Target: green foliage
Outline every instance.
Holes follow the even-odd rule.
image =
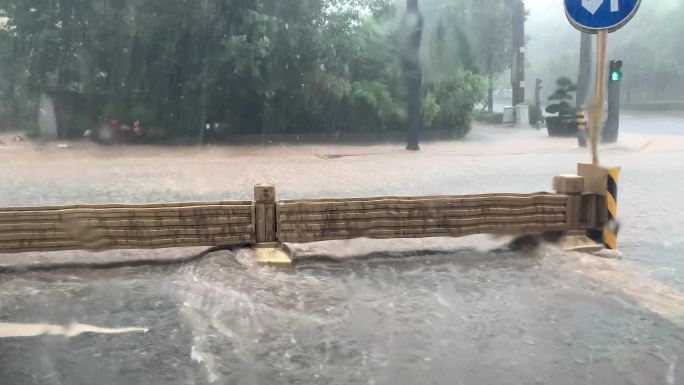
[[[491,112],[486,111],[482,110],[477,110],[474,112],[475,116],[474,117],[476,121],[484,122],[488,124],[503,124],[503,113]]]
[[[0,14],[7,18],[6,28],[0,28],[0,101],[6,101],[17,120],[33,115],[40,92],[55,91],[77,93],[92,102],[61,130],[68,136],[78,136],[97,117],[127,121],[139,120],[145,125],[167,129],[174,136],[196,135],[207,122],[225,122],[230,133],[296,133],[341,131],[406,130],[406,91],[396,41],[389,25],[397,13],[391,0],[203,0],[0,0]],[[482,72],[480,54],[468,32],[468,25],[458,26],[445,16],[440,31],[425,34],[435,65],[426,64],[423,117],[426,129],[451,129],[459,138],[469,131],[473,102],[482,98],[482,80],[474,72]],[[452,0],[450,11],[457,12],[461,0]]]
[[[65,128],[64,132],[62,134],[65,138],[72,139],[78,138],[82,137],[85,131],[94,127],[95,127],[96,123],[93,119],[83,115],[79,115],[73,119]]]
[[[125,114],[126,114],[126,110],[124,106],[119,103],[114,101],[111,101],[105,105],[102,111],[102,117],[106,119],[123,119]]]
[[[463,138],[470,132],[472,125],[474,106],[483,101],[486,95],[486,83],[483,78],[466,71],[462,71],[453,74],[449,78],[436,83],[427,84],[427,91],[435,96],[435,99],[439,106],[439,111],[432,123],[431,128],[448,130],[456,138]]]
[[[430,127],[435,119],[441,111],[441,107],[434,96],[431,92],[427,92],[427,94],[422,98],[421,103],[421,108],[423,119],[423,127]]]
[[[155,110],[143,104],[137,104],[131,111],[131,120],[140,121],[143,126],[151,124],[155,121],[157,115]]]
[[[557,87],[553,94],[548,99],[552,101],[557,101],[557,103],[547,106],[546,112],[550,114],[558,114],[559,117],[564,118],[570,118],[574,119],[577,111],[572,102],[574,98],[572,93],[577,91],[577,87],[568,77],[559,77],[556,82]]]
[[[351,93],[348,100],[350,106],[350,110],[356,118],[361,118],[357,122],[362,130],[376,126],[386,130],[392,124],[398,125],[406,121],[406,113],[405,106],[394,99],[386,85],[375,81],[362,81],[353,83]]]
[[[39,123],[36,116],[36,118],[23,121],[20,125],[25,128],[25,132],[27,137],[32,138],[36,138],[40,137],[40,128]]]

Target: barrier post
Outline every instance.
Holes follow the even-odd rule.
[[[582,202],[582,194],[584,190],[584,177],[576,175],[562,175],[554,177],[553,187],[556,192],[568,196],[568,204],[566,212],[566,223],[569,230],[574,230],[579,228]]]
[[[609,168],[588,164],[580,164],[578,167],[578,173],[585,177],[585,185],[584,192],[587,197],[588,206],[586,210],[587,223],[589,227],[588,234],[591,238],[605,245],[605,247],[612,250],[617,249],[617,234],[619,230],[619,223],[617,217],[617,207],[618,183],[621,168]]]
[[[621,168],[613,168],[608,169],[607,184],[607,192],[606,199],[607,203],[608,219],[607,223],[603,226],[603,240],[604,244],[608,249],[615,250],[617,249],[617,237],[619,229],[619,223],[617,217],[618,208],[617,204],[618,192],[618,185]]]
[[[256,240],[257,244],[272,243],[277,242],[276,215],[276,193],[275,186],[271,184],[259,184],[254,187],[255,217],[255,222]]]
[[[577,113],[578,141],[579,146],[583,148],[587,146],[587,122],[584,111],[578,111]]]

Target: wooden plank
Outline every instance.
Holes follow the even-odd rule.
[[[255,215],[255,219],[256,237],[257,243],[270,243],[277,242],[276,205],[275,201],[276,197],[276,193],[275,186],[270,184],[259,184],[254,187]]]
[[[284,214],[278,214],[279,223],[310,221],[355,220],[390,219],[395,219],[400,218],[404,219],[435,218],[460,218],[475,217],[485,215],[515,215],[536,214],[565,213],[567,209],[567,205],[550,206],[552,205],[537,205],[533,206],[514,208],[492,207],[466,209],[430,210],[390,210],[335,212],[302,213]]]
[[[582,195],[573,195],[569,197],[566,210],[567,214],[566,217],[566,221],[568,228],[572,229],[576,229],[580,228],[581,217]]]
[[[254,186],[254,203],[264,203],[271,204],[275,203],[276,197],[276,193],[275,186],[271,184],[259,184]]]
[[[194,237],[181,237],[140,240],[114,240],[106,245],[115,248],[157,248],[180,247],[203,246],[228,245],[240,245],[253,243],[253,237],[250,235],[243,235],[239,236]],[[40,241],[0,242],[0,252],[21,252],[31,250],[42,251],[83,249],[82,243],[72,240],[49,240],[45,241]]]
[[[562,201],[562,194],[539,193],[535,194],[492,194],[472,196],[445,196],[423,197],[382,197],[360,198],[352,198],[335,200],[325,199],[318,200],[314,199],[310,200],[291,200],[279,201],[279,204],[288,205],[304,203],[315,204],[338,204],[371,202],[404,203],[448,202],[453,201],[468,201],[485,202],[492,201],[497,202],[502,201],[504,202],[534,199],[540,202],[555,202]]]
[[[279,203],[298,203],[302,202],[323,203],[357,202],[364,201],[391,200],[403,200],[420,201],[442,199],[459,199],[503,197],[505,198],[512,197],[550,196],[558,196],[556,194],[545,192],[538,192],[534,193],[497,193],[479,194],[457,195],[442,195],[420,196],[411,197],[405,196],[382,196],[365,198],[361,197],[343,198],[331,198],[309,199],[302,199],[280,200]]]
[[[77,236],[83,236],[96,237],[108,239],[120,238],[129,239],[153,239],[158,237],[179,236],[187,236],[206,237],[218,235],[236,235],[251,234],[253,229],[251,225],[246,226],[228,227],[206,227],[189,228],[165,227],[157,229],[146,229],[142,230],[134,229],[113,229],[86,227],[82,230],[69,231],[68,229],[48,231],[18,232],[8,232],[0,233],[0,241],[25,240],[71,239]],[[81,235],[74,234],[80,231]]]
[[[256,211],[255,219],[256,223],[256,235],[257,243],[272,243],[277,241],[276,236],[276,214],[275,216],[276,204],[271,204],[257,203],[255,207]]]
[[[37,221],[57,221],[67,218],[75,219],[96,218],[124,219],[153,218],[199,218],[215,216],[238,216],[247,217],[251,216],[252,210],[251,206],[236,206],[232,207],[220,206],[208,206],[200,208],[196,207],[169,209],[108,209],[94,210],[78,209],[56,210],[32,211],[21,211],[17,212],[7,211],[0,211],[0,223],[7,222],[26,221],[30,220]]]
[[[280,231],[280,242],[305,243],[341,239],[350,239],[364,237],[380,239],[397,238],[453,237],[477,234],[522,234],[530,232],[553,231],[561,231],[567,229],[565,223],[543,224],[532,224],[508,225],[480,225],[476,226],[451,228],[398,229],[390,230],[386,229],[378,230],[360,230],[352,231],[346,230],[303,233]]]
[[[553,187],[556,192],[560,194],[581,194],[584,189],[584,177],[576,175],[561,175],[555,177],[553,183]]]
[[[280,212],[284,214],[291,213],[338,211],[369,210],[436,209],[451,209],[467,207],[473,208],[496,207],[500,206],[504,208],[509,207],[518,207],[522,206],[552,204],[565,205],[568,198],[564,195],[557,196],[511,197],[506,199],[498,198],[488,199],[484,198],[468,199],[433,200],[419,201],[367,201],[332,203],[310,202],[288,203],[280,203]]]
[[[585,178],[584,187],[584,193],[590,193],[605,196],[607,193],[607,185],[608,169],[597,165],[589,164],[578,164],[578,174]]]
[[[317,222],[281,223],[279,227],[282,231],[289,231],[293,230],[304,231],[318,231],[330,229],[362,229],[385,228],[408,228],[431,227],[447,227],[464,226],[484,224],[498,224],[553,223],[564,222],[566,218],[565,214],[553,214],[549,215],[542,215],[485,217],[437,219],[386,220],[371,220],[336,222]]]
[[[137,213],[150,213],[174,215],[177,213],[197,213],[196,215],[208,213],[248,213],[252,205],[236,205],[232,206],[210,205],[205,206],[173,207],[137,208],[133,207],[113,208],[97,208],[93,209],[89,208],[61,209],[24,210],[14,211],[12,210],[0,209],[0,215],[10,214],[28,216],[32,214],[40,214],[51,213],[63,215],[93,214],[112,213],[120,214]]]
[[[252,218],[245,216],[223,216],[215,217],[202,217],[146,219],[129,219],[113,220],[89,218],[79,220],[77,221],[91,227],[134,229],[154,228],[170,226],[181,227],[212,226],[229,225],[248,224],[252,224]],[[27,230],[34,231],[57,230],[64,227],[63,221],[39,222],[26,221],[22,222],[0,223],[0,234],[4,232],[11,231]]]
[[[218,201],[214,202],[192,202],[170,203],[136,204],[102,204],[80,205],[52,206],[28,206],[18,207],[2,208],[1,211],[45,211],[60,210],[83,209],[91,210],[106,209],[136,209],[159,208],[179,208],[196,207],[219,206],[249,206],[254,202],[250,201]]]

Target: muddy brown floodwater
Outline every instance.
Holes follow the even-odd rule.
[[[338,261],[285,270],[254,266],[247,251],[219,252],[191,264],[92,271],[72,270],[0,276],[0,324],[31,325],[34,336],[0,338],[0,375],[3,384],[440,384],[684,384],[684,301],[682,216],[677,197],[683,190],[684,142],[680,137],[625,135],[620,145],[603,149],[604,164],[623,166],[620,196],[623,260],[605,260],[582,254],[566,254],[546,245],[532,255],[509,252],[485,238],[376,241],[360,240],[299,247],[302,254],[334,256]],[[478,127],[468,142],[424,143],[421,154],[405,153],[398,145],[226,147],[201,148],[105,147],[75,141],[63,150],[52,144],[10,143],[0,150],[0,206],[120,202],[139,203],[186,200],[249,199],[254,183],[275,182],[281,198],[548,191],[552,176],[573,171],[575,164],[589,158],[571,139],[548,139],[538,132]],[[164,256],[165,251],[73,253],[71,259],[135,258],[135,253]],[[40,263],[52,254],[0,256],[0,264],[32,259]],[[107,333],[103,331],[144,329],[148,332]]]

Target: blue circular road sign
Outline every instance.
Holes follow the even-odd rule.
[[[612,32],[624,26],[635,14],[639,7],[641,0],[564,0],[566,13],[567,16],[572,25],[585,32],[595,33],[599,30],[606,30]]]

